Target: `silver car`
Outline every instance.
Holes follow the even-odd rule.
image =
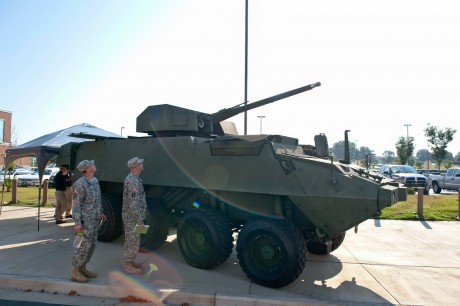
[[[18,176],[17,181],[17,185],[22,187],[33,186],[39,186],[39,178],[38,171],[31,174]],[[42,179],[42,184],[50,179],[50,176],[59,172],[59,168],[52,167],[54,168],[45,168]]]
[[[11,171],[6,171],[6,174],[4,170],[0,171],[0,186],[3,186],[5,178],[6,179],[11,179],[15,178],[17,179],[23,175],[28,175],[34,173],[34,170],[29,169],[25,168],[17,168]]]
[[[411,166],[407,165],[382,165],[378,173],[383,176],[388,177],[398,182],[405,187],[409,187],[416,188],[420,187],[424,188],[424,194],[429,194],[429,190],[430,188],[426,177],[418,172],[416,169]]]

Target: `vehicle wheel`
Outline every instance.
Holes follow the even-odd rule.
[[[435,194],[440,194],[442,190],[439,186],[437,182],[433,182],[432,184],[433,192],[437,193]]]
[[[159,203],[150,203],[147,207],[146,213],[145,224],[150,226],[146,234],[140,235],[141,239],[140,247],[150,250],[154,250],[160,248],[165,242],[167,238],[169,231],[169,226],[168,217],[166,212],[163,206]]]
[[[287,285],[296,280],[305,268],[307,257],[307,250],[305,240],[297,228],[289,221],[285,219],[275,218],[259,218],[247,222],[243,227],[238,236],[237,245],[237,255],[240,265],[247,276],[256,283],[267,287],[278,288]]]
[[[424,188],[424,195],[429,195],[430,186],[428,185],[427,184]]]
[[[231,229],[227,221],[222,214],[217,211],[204,209],[192,210],[185,213],[179,223],[177,231],[177,239],[180,252],[187,263],[194,267],[202,269],[211,269],[219,265],[228,259],[232,251],[233,245],[233,238]]]
[[[104,213],[107,219],[100,227],[98,233],[98,241],[105,242],[109,242],[115,240],[123,234],[123,229],[122,218],[121,214],[122,202],[121,195],[117,195],[109,194],[104,193],[101,200]]]
[[[306,247],[307,245],[308,252],[319,255],[323,255],[328,254],[327,249],[327,245],[324,243],[319,241],[318,237],[315,234],[311,239],[306,242]],[[335,250],[341,245],[344,240],[345,236],[346,233],[344,232],[331,239],[332,241],[331,248],[331,252]]]

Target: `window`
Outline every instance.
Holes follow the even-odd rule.
[[[3,144],[4,142],[5,122],[4,120],[0,120],[0,144]]]

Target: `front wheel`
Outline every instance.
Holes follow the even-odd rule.
[[[328,254],[328,249],[326,244],[320,241],[316,235],[314,235],[311,239],[307,241],[306,245],[309,252],[315,254],[319,255],[323,255]],[[335,250],[341,245],[344,240],[345,236],[346,233],[344,232],[331,239],[332,241],[330,252],[334,251]]]
[[[305,241],[300,232],[291,221],[281,218],[258,218],[247,222],[243,227],[238,236],[237,245],[237,255],[240,265],[247,276],[256,283],[267,287],[278,288],[289,284],[296,280],[305,268],[307,257],[307,250]]]
[[[438,182],[433,182],[432,184],[433,192],[437,193],[435,194],[440,194],[442,190],[439,185]]]

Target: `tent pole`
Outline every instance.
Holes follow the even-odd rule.
[[[39,187],[38,204],[38,214],[37,219],[38,217],[37,226],[37,231],[39,231],[40,227],[40,208],[41,204],[40,206],[41,192],[41,180],[39,180]]]

